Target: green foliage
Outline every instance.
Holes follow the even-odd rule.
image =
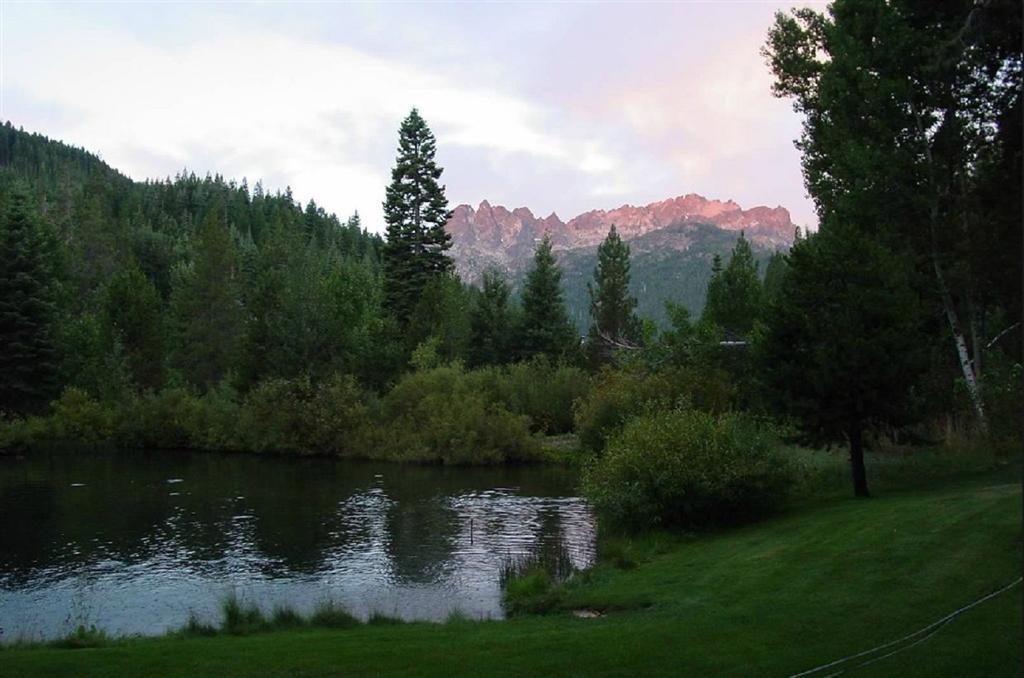
[[[234,385],[245,390],[264,378],[294,378],[305,372],[348,372],[378,389],[393,379],[406,360],[401,340],[381,312],[380,253],[382,238],[364,232],[356,215],[343,223],[312,203],[303,210],[288,193],[267,194],[261,187],[184,173],[165,181],[132,182],[83,151],[4,125],[0,128],[0,214],[5,216],[18,183],[25,182],[53,322],[50,332],[59,360],[58,386],[45,399],[72,385],[105,402],[117,402],[131,392],[172,385],[206,392],[232,373]]]
[[[359,620],[348,612],[341,606],[333,601],[328,600],[318,604],[309,620],[310,625],[317,627],[339,629],[352,628],[359,625]]]
[[[148,391],[128,400],[119,406],[114,435],[115,440],[120,446],[136,448],[181,449],[190,447],[193,439],[193,424],[198,418],[200,399],[186,388],[174,387],[154,392]]]
[[[594,283],[588,285],[592,323],[588,335],[588,352],[593,363],[607,363],[623,345],[635,345],[640,339],[640,324],[635,312],[637,300],[630,295],[630,248],[622,241],[613,224],[608,235],[597,249],[597,266],[594,272]]]
[[[590,378],[583,369],[559,363],[553,364],[544,357],[538,357],[533,360],[475,372],[470,375],[481,382],[481,388],[489,391],[513,413],[529,416],[532,430],[552,435],[570,433],[574,426],[574,404],[587,395],[590,389]]]
[[[710,224],[686,222],[666,226],[661,229],[629,239],[630,253],[630,292],[637,300],[636,312],[639,317],[652,320],[658,328],[668,327],[671,322],[664,305],[670,301],[687,309],[695,319],[702,314],[714,256],[727,257],[734,247],[739,234]],[[597,262],[596,250],[583,248],[558,252],[558,262],[563,274],[563,298],[571,321],[580,333],[585,334],[592,321],[589,313],[590,299],[587,288]],[[755,259],[763,271],[771,252],[759,245],[751,243]],[[684,251],[665,247],[665,239],[684,240],[690,244]]]
[[[508,363],[512,358],[513,336],[513,320],[509,305],[510,289],[506,280],[498,271],[491,269],[484,272],[482,293],[478,298],[470,313],[470,326],[471,336],[469,350],[469,358],[471,366],[494,365]]]
[[[469,295],[456,275],[447,273],[434,276],[426,283],[408,320],[406,339],[408,345],[415,346],[431,338],[437,341],[434,347],[439,360],[446,363],[466,356],[471,336],[469,316],[470,304]]]
[[[84,313],[76,317],[66,318],[58,327],[56,342],[63,357],[60,372],[60,381],[67,387],[76,387],[105,402],[117,401],[134,390],[131,373],[120,341],[116,336],[111,337],[100,314]]]
[[[76,627],[74,631],[48,644],[53,647],[68,649],[75,649],[96,648],[109,646],[113,643],[113,639],[104,631],[92,625],[86,626],[84,624]]]
[[[609,437],[622,428],[629,419],[645,412],[673,409],[685,405],[712,412],[722,412],[728,408],[732,394],[730,385],[724,374],[712,369],[669,369],[653,372],[642,368],[615,370],[606,368],[594,377],[589,395],[575,403],[575,426],[582,445],[594,451],[601,451]]]
[[[708,283],[705,305],[701,320],[721,327],[728,336],[736,338],[747,336],[761,312],[761,282],[758,276],[758,266],[749,243],[741,232],[727,265],[719,271],[713,269],[712,276]],[[721,265],[716,258],[716,267]]]
[[[540,447],[530,434],[530,420],[526,416],[513,414],[491,394],[480,388],[471,375],[456,364],[413,373],[406,376],[383,398],[379,448],[375,454],[389,459],[412,461],[438,461],[448,464],[483,464],[534,459]]]
[[[773,303],[778,300],[781,294],[782,283],[788,269],[788,262],[784,254],[777,252],[772,254],[767,263],[762,288],[762,303],[764,307],[768,307]]]
[[[199,235],[199,246],[196,259],[192,266],[182,269],[172,291],[171,304],[175,326],[176,341],[172,361],[190,383],[205,391],[226,377],[237,356],[243,329],[243,319],[239,303],[235,246],[228,228],[224,223],[219,209],[215,206],[207,216]]]
[[[366,626],[394,626],[406,623],[401,618],[379,612],[373,612],[366,621]]]
[[[267,621],[259,607],[252,603],[244,604],[232,593],[222,604],[222,632],[234,635],[246,635],[265,630],[267,626]]]
[[[262,382],[248,393],[241,408],[239,430],[244,448],[255,451],[289,452],[304,454],[357,454],[363,451],[367,440],[370,415],[359,387],[351,377],[335,377],[326,382],[314,384],[307,376],[292,380],[275,379]]]
[[[771,306],[765,330],[755,343],[761,375],[769,389],[770,401],[795,418],[805,436],[814,442],[850,442],[856,494],[867,494],[861,445],[862,429],[877,424],[899,425],[911,415],[910,400],[911,388],[919,376],[921,360],[920,310],[918,296],[911,290],[903,263],[855,228],[832,226],[796,244],[789,256],[789,271],[783,281],[780,300]]]
[[[415,107],[400,126],[398,154],[384,204],[385,220],[387,224],[387,240],[384,250],[384,287],[386,306],[401,325],[405,325],[415,310],[425,289],[432,279],[451,272],[454,266],[446,251],[451,248],[451,237],[444,228],[450,215],[444,186],[437,183],[443,171],[435,162],[436,139]]]
[[[47,420],[51,428],[46,434],[49,439],[60,441],[73,441],[80,444],[94,444],[109,441],[113,434],[114,420],[112,411],[93,399],[89,395],[77,388],[71,387],[64,391],[60,398],[53,403],[51,416]]]
[[[562,602],[564,586],[577,572],[569,555],[561,545],[543,547],[539,550],[521,556],[509,557],[502,565],[499,575],[499,580],[502,590],[502,606],[507,615],[512,617],[530,614],[544,614],[555,611]]]
[[[699,528],[760,518],[781,503],[791,483],[792,475],[786,463],[773,452],[774,438],[750,419],[738,414],[714,415],[704,412],[675,410],[653,413],[635,418],[610,440],[604,454],[585,470],[583,489],[598,513],[610,523],[638,531],[659,528]]]
[[[56,391],[57,358],[53,340],[54,313],[49,264],[46,260],[46,247],[43,234],[25,186],[18,185],[4,199],[6,206],[0,218],[0,325],[0,404],[0,416],[42,411]]]
[[[562,274],[554,256],[550,239],[546,234],[536,249],[532,268],[527,275],[522,296],[523,320],[517,344],[524,358],[531,358],[538,355],[543,355],[555,360],[576,357],[579,341],[576,331],[569,320],[563,300],[561,284]]]
[[[542,614],[552,611],[560,600],[551,577],[544,569],[537,568],[528,570],[509,578],[502,591],[502,605],[507,615],[512,617],[528,614]]]
[[[47,417],[11,421],[0,427],[0,450],[20,450],[54,442],[72,444],[110,442],[129,448],[225,450],[392,459],[455,464],[486,464],[537,459],[541,447],[530,431],[561,433],[571,429],[573,403],[587,392],[589,377],[581,369],[538,362],[467,372],[460,366],[427,367],[406,377],[379,403],[362,390],[353,377],[337,375],[320,382],[305,376],[294,379],[267,379],[242,396],[224,382],[200,395],[186,388],[174,387],[126,395],[117,402],[98,401],[80,389],[68,388]]]
[[[109,341],[119,343],[132,378],[140,389],[153,389],[162,386],[164,379],[164,331],[162,325],[162,304],[156,288],[149,278],[134,265],[116,273],[107,284],[104,302],[104,327],[114,335]]]
[[[774,94],[791,99],[804,120],[800,141],[805,182],[824,228],[850,223],[910,265],[910,283],[930,308],[925,332],[946,342],[942,380],[948,383],[958,371],[966,384],[985,379],[978,358],[987,346],[986,319],[999,315],[1021,320],[1021,87],[1024,71],[1019,3],[999,0],[976,6],[970,3],[931,4],[909,1],[840,0],[823,13],[805,7],[777,15],[763,52],[774,75]],[[972,387],[970,397],[977,422],[984,428],[983,397]],[[1020,341],[1006,348],[1011,360],[1021,361]],[[944,403],[931,403],[934,416],[957,414],[943,409]]]

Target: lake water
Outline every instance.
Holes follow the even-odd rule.
[[[375,612],[407,619],[442,620],[456,610],[471,618],[501,618],[499,572],[504,562],[544,548],[563,550],[578,568],[590,565],[594,554],[594,520],[586,504],[576,496],[574,473],[555,467],[448,468],[346,461],[155,451],[50,453],[0,461],[0,640],[53,638],[90,623],[113,634],[156,634],[184,625],[192,613],[205,621],[218,622],[220,603],[231,594],[268,610],[285,604],[305,613],[331,599],[363,619]]]

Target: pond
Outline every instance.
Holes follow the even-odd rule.
[[[455,611],[472,618],[501,618],[499,573],[504,563],[542,549],[558,549],[581,569],[593,560],[595,523],[586,503],[576,495],[574,473],[564,468],[545,466],[462,468],[144,450],[82,453],[53,452],[0,460],[0,641],[37,640],[62,636],[80,625],[93,625],[115,635],[158,634],[184,625],[191,614],[208,623],[220,620],[220,605],[230,594],[268,610],[283,604],[305,613],[330,600],[363,619],[376,612],[409,620],[443,620]]]

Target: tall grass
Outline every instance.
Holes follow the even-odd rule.
[[[329,599],[319,603],[309,615],[304,615],[289,606],[277,605],[268,617],[256,604],[241,601],[234,593],[222,600],[220,623],[216,625],[203,622],[195,614],[191,615],[187,624],[175,633],[184,636],[245,635],[275,631],[311,628],[347,629],[357,627],[364,623],[344,608],[341,604]],[[372,615],[365,624],[395,624],[404,623],[401,619],[379,615]]]
[[[556,610],[561,600],[563,585],[573,577],[578,571],[563,544],[548,546],[530,553],[506,557],[499,570],[499,580],[502,590],[502,605],[507,615],[512,616],[527,614],[543,614]]]

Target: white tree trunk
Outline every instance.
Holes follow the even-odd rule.
[[[988,424],[978,376],[975,365],[971,358],[966,338],[960,326],[958,316],[946,283],[937,255],[933,248],[932,255],[933,265],[939,286],[944,309],[956,347],[960,367],[965,380],[966,387],[977,417],[979,426],[983,432],[988,433]]]

